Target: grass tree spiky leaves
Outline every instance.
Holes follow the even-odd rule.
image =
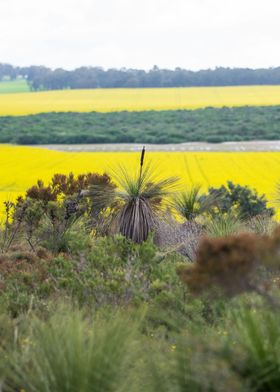
[[[213,195],[208,195],[201,193],[201,185],[195,185],[190,188],[177,194],[173,200],[173,207],[178,214],[187,220],[193,220],[198,217],[198,216],[208,212],[211,208],[217,204],[218,197]]]
[[[143,148],[140,161],[140,172],[130,173],[125,167],[119,166],[117,171],[115,171],[114,176],[120,186],[116,193],[119,202],[118,227],[121,234],[135,242],[140,243],[146,240],[155,225],[157,215],[161,208],[166,197],[170,195],[174,188],[178,179],[175,177],[171,177],[163,179],[159,179],[157,171],[151,164],[144,166],[144,159],[145,151]]]

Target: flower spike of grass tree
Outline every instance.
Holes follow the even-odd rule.
[[[119,232],[127,238],[137,243],[145,241],[155,226],[157,217],[162,207],[163,201],[172,191],[178,179],[174,177],[163,179],[157,179],[157,174],[150,164],[145,165],[145,147],[143,147],[141,154],[138,174],[134,175],[129,174],[126,168],[120,166],[115,176],[121,188],[117,193],[117,197],[120,202],[120,210],[118,216],[118,224]]]

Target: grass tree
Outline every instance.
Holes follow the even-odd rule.
[[[173,206],[175,210],[180,216],[189,221],[193,220],[199,216],[209,211],[217,202],[217,198],[212,196],[213,195],[208,195],[201,193],[201,187],[198,185],[194,185],[188,189],[179,193],[174,197],[173,202]]]
[[[116,197],[118,201],[118,208],[117,223],[119,232],[127,238],[137,243],[145,241],[155,226],[156,221],[158,214],[162,209],[164,202],[174,189],[177,181],[177,177],[171,177],[163,179],[158,179],[157,171],[149,164],[144,166],[145,150],[143,147],[140,160],[139,170],[132,175],[125,167],[120,166],[114,174],[115,178],[119,184],[119,188],[116,192]]]

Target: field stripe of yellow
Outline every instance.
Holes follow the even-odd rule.
[[[26,93],[4,94],[0,94],[0,115],[24,115],[48,112],[66,112],[70,111],[83,112],[98,111],[96,112],[132,111],[161,110],[194,109],[202,108],[211,106],[213,107],[262,106],[267,106],[280,105],[280,86],[236,86],[232,87],[204,87],[180,88],[113,89],[71,90]]]
[[[194,183],[202,185],[205,189],[210,185],[215,187],[224,184],[228,180],[255,188],[261,193],[265,193],[268,199],[272,202],[275,198],[276,185],[280,180],[280,152],[274,152],[167,152],[154,152],[147,153],[147,157],[157,169],[160,176],[179,176],[181,187]],[[40,148],[0,145],[0,200],[2,209],[2,202],[7,199],[14,200],[18,195],[23,194],[27,188],[35,183],[40,178],[47,182],[55,172],[68,173],[72,170],[75,174],[92,171],[103,173],[117,168],[119,164],[123,164],[132,169],[137,167],[139,160],[139,154],[131,152],[85,152],[81,153],[52,151]]]

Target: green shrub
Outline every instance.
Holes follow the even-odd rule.
[[[262,308],[250,309],[242,308],[232,314],[233,323],[231,322],[230,328],[232,331],[231,338],[227,339],[226,344],[226,348],[224,352],[224,356],[231,367],[243,380],[243,384],[248,386],[248,390],[260,392],[275,392],[280,390],[280,322],[279,311],[275,311]]]
[[[259,195],[256,190],[252,190],[247,186],[242,186],[238,184],[235,184],[228,180],[227,186],[222,186],[219,188],[208,188],[209,195],[216,196],[219,201],[219,208],[216,212],[214,208],[212,213],[224,214],[230,211],[236,212],[241,218],[250,218],[259,215],[265,214],[269,216],[273,216],[275,212],[273,208],[269,208],[267,205],[267,200],[265,199],[265,195]]]
[[[183,300],[184,292],[176,273],[176,264],[183,261],[182,257],[174,253],[164,254],[159,253],[156,247],[151,239],[139,245],[121,236],[115,236],[91,240],[87,240],[86,248],[76,239],[79,244],[75,244],[76,250],[72,255],[62,254],[54,256],[50,253],[39,251],[37,255],[32,254],[32,261],[28,260],[29,255],[22,252],[11,252],[4,257],[5,262],[0,263],[0,273],[2,268],[5,278],[5,283],[0,289],[2,295],[1,301],[8,304],[10,310],[15,314],[29,308],[30,299],[32,295],[34,307],[42,300],[56,296],[61,296],[65,298],[71,298],[81,304],[89,304],[97,306],[109,304],[139,304],[143,301],[154,301],[172,306]],[[14,262],[15,257],[22,257],[21,261]]]
[[[6,381],[7,386],[11,391],[19,390],[47,392],[77,392],[97,391],[112,392],[120,391],[126,382],[126,376],[130,363],[129,358],[133,358],[133,352],[131,348],[131,340],[135,330],[135,323],[123,317],[115,316],[109,317],[107,321],[101,320],[97,317],[92,320],[86,318],[83,311],[61,308],[45,322],[36,318],[31,320],[30,333],[16,353],[10,356],[9,372]]]
[[[215,215],[207,219],[206,223],[205,224],[205,230],[207,235],[213,237],[221,237],[236,234],[242,230],[244,226],[242,224],[241,220],[232,213],[227,213],[229,214],[223,214]]]
[[[207,333],[201,331],[199,334],[183,334],[172,342],[168,344],[154,344],[152,347],[149,360],[147,360],[147,368],[145,374],[145,380],[141,381],[144,386],[143,391],[148,391],[155,392],[159,391],[166,392],[196,392],[207,391],[211,392],[238,391],[242,391],[242,385],[237,374],[233,372],[226,360],[217,354],[219,350],[219,344],[216,340],[215,334]]]

